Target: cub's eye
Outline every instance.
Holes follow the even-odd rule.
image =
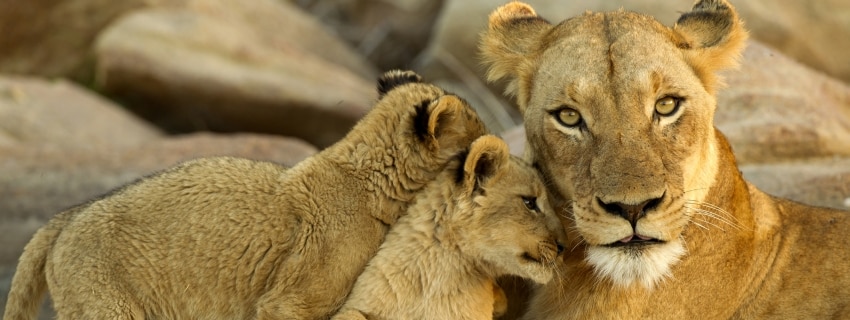
[[[539,212],[539,208],[537,205],[537,198],[535,197],[530,197],[524,196],[523,195],[522,200],[528,210]]]
[[[582,118],[581,114],[577,111],[571,108],[565,107],[552,112],[552,114],[557,120],[561,125],[568,127],[576,127],[582,123]]]
[[[678,110],[682,100],[681,98],[671,97],[672,96],[667,96],[656,101],[655,106],[655,111],[658,115],[665,116],[669,116],[675,114],[677,110]]]

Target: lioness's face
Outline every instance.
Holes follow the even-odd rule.
[[[590,263],[607,270],[615,281],[632,282],[635,275],[642,281],[652,282],[684,252],[681,234],[688,221],[686,205],[690,201],[700,201],[700,174],[706,174],[698,165],[703,162],[712,128],[713,100],[686,63],[677,57],[677,49],[648,23],[641,23],[622,13],[588,15],[568,21],[558,29],[571,30],[552,40],[540,57],[524,116],[529,143],[538,162],[551,177],[557,193],[572,201],[571,209],[577,231],[589,246],[588,259]]]
[[[550,190],[572,217],[563,221],[586,246],[586,260],[599,275],[618,284],[629,285],[639,282],[649,288],[669,274],[671,268],[685,252],[683,233],[693,216],[715,178],[717,157],[712,119],[715,107],[713,70],[729,63],[727,54],[738,53],[721,45],[741,46],[746,35],[728,34],[736,26],[737,18],[724,0],[705,0],[697,3],[693,15],[680,19],[678,29],[667,28],[650,17],[628,12],[588,13],[553,26],[541,18],[527,5],[514,3],[499,8],[490,16],[490,27],[482,42],[482,50],[492,79],[509,78],[509,92],[515,93],[524,118],[530,156],[552,182]]]

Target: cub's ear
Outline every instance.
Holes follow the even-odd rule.
[[[550,23],[537,15],[531,6],[522,2],[514,1],[500,7],[495,10],[489,15],[488,28],[481,37],[479,48],[482,61],[487,68],[487,80],[492,82],[503,79],[508,79],[506,94],[516,96],[519,101],[527,101],[528,90],[521,90],[522,84],[527,84],[533,67],[529,58],[540,42],[539,37],[552,27]],[[526,104],[519,102],[520,108]]]
[[[692,66],[709,92],[714,94],[719,81],[715,72],[720,70],[737,66],[748,35],[733,6],[725,0],[697,0],[691,11],[683,14],[674,25],[673,30],[678,41],[677,46],[683,50],[686,61]]]
[[[420,140],[433,152],[438,152],[440,156],[447,158],[456,154],[467,147],[477,138],[487,133],[487,130],[475,111],[469,104],[457,96],[449,94],[430,102],[423,103],[417,111],[415,122],[415,131]]]
[[[470,146],[469,151],[463,166],[463,191],[471,193],[479,189],[483,183],[499,174],[503,166],[507,165],[510,155],[508,145],[501,139],[492,135],[485,135],[474,141]]]
[[[418,83],[422,82],[422,78],[416,73],[412,71],[398,70],[392,70],[386,72],[379,77],[378,82],[378,88],[379,98],[381,98],[393,89],[401,85],[409,83]]]

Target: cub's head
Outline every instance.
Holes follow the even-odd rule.
[[[747,35],[732,6],[726,0],[700,0],[670,28],[648,16],[624,11],[584,14],[553,25],[537,15],[531,7],[517,1],[496,9],[489,17],[489,28],[482,37],[481,48],[490,80],[507,80],[507,93],[514,95],[524,119],[528,140],[528,155],[551,182],[552,195],[572,216],[564,221],[586,247],[586,260],[599,275],[621,285],[640,283],[650,288],[670,273],[670,269],[685,252],[683,233],[688,224],[700,222],[705,195],[714,182],[719,154],[712,121],[716,104],[714,95],[718,85],[717,71],[735,65]]]
[[[510,155],[507,144],[497,137],[488,135],[474,141],[456,176],[456,188],[452,193],[458,209],[451,213],[453,231],[460,240],[459,245],[466,254],[493,271],[493,276],[514,275],[530,279],[539,283],[548,282],[552,277],[565,240],[565,232],[548,201],[545,187],[538,172],[525,162]]]
[[[349,143],[349,148],[355,148],[356,159],[362,159],[377,170],[392,168],[402,171],[398,178],[408,178],[409,180],[400,179],[394,188],[415,189],[433,178],[454,155],[466,149],[473,140],[485,134],[487,130],[475,111],[466,101],[431,84],[422,82],[421,77],[414,72],[394,70],[385,73],[378,79],[378,88],[379,98],[371,111],[354,127],[346,138],[355,143]]]

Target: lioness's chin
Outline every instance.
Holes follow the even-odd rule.
[[[597,276],[609,279],[615,284],[621,286],[630,286],[636,283],[642,284],[645,288],[650,289],[671,275],[671,267],[684,255],[686,251],[681,241],[673,241],[643,245],[620,246],[616,247],[606,246],[590,246],[587,251],[586,261],[593,267]]]

